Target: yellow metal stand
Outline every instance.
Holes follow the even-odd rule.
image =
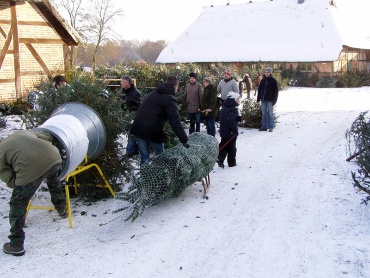
[[[73,184],[75,188],[75,192],[77,196],[78,192],[78,190],[77,187],[81,185],[77,183],[76,179],[76,175],[77,175],[91,168],[96,168],[102,178],[104,182],[104,185],[96,185],[97,187],[101,187],[106,188],[109,190],[113,197],[115,197],[115,193],[107,180],[104,175],[100,167],[95,163],[87,164],[87,158],[85,158],[85,163],[78,166],[77,169],[70,173],[64,180],[65,184],[66,201],[69,226],[71,228],[73,227],[72,218],[72,213],[70,201],[69,186],[69,182],[68,182],[70,178],[73,178]],[[46,210],[54,210],[56,209],[52,206],[32,206],[32,202],[30,199],[29,205],[28,203],[26,218],[27,217],[29,210],[33,209]]]

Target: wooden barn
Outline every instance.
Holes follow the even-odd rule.
[[[331,74],[352,71],[370,71],[370,30],[367,23],[368,11],[363,5],[355,5],[361,1],[366,5],[370,5],[364,0],[356,0],[350,1],[342,0],[272,0],[262,2],[248,1],[244,4],[228,5],[206,7],[195,22],[191,25],[162,51],[158,58],[157,63],[171,64],[178,63],[213,63],[217,62],[233,64],[240,68],[247,67],[254,69],[261,63],[271,66],[276,71],[291,68],[295,69],[299,68],[302,72]],[[355,12],[351,13],[341,3],[353,6]]]
[[[68,46],[77,45],[82,41],[77,33],[61,16],[49,0],[35,0],[11,1],[0,0],[0,43],[1,47],[0,60],[0,100],[10,100],[24,97],[44,78],[50,78],[56,74],[65,71],[65,66],[68,65]]]

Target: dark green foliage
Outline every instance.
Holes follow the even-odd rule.
[[[256,100],[252,99],[246,99],[242,101],[242,106],[241,113],[242,121],[241,126],[245,127],[254,128],[261,128],[262,116],[261,104],[256,102]],[[277,123],[277,115],[276,117],[274,112],[274,116],[275,124]]]
[[[129,205],[114,212],[116,212],[128,209],[129,215],[125,220],[134,220],[147,208],[159,203],[168,198],[179,196],[183,190],[192,184],[205,177],[210,173],[213,168],[217,158],[218,152],[218,141],[212,136],[196,132],[189,136],[189,143],[190,147],[186,148],[181,145],[176,146],[168,150],[164,153],[153,158],[142,166],[141,170],[132,177],[131,182],[126,192],[117,197],[129,203]]]
[[[121,109],[122,102],[118,92],[111,92],[108,98],[103,96],[102,92],[105,87],[104,83],[94,78],[88,74],[77,75],[71,73],[69,81],[71,87],[67,87],[57,90],[52,82],[45,82],[40,84],[38,88],[44,93],[38,104],[43,108],[39,111],[32,111],[24,113],[23,119],[28,129],[41,125],[44,121],[48,119],[53,110],[59,105],[68,102],[79,102],[87,105],[96,110],[103,122],[106,130],[106,144],[104,149],[98,158],[94,160],[102,169],[104,173],[113,186],[118,183],[127,169],[127,165],[122,157],[122,147],[118,139],[121,134],[127,134],[129,124],[133,118],[133,114]],[[84,184],[96,184],[98,175],[89,171],[78,175],[80,182]]]
[[[24,111],[25,112],[28,111],[31,107],[28,101],[23,100],[20,98],[19,98],[14,101],[0,103],[0,115],[4,115],[2,116],[9,115],[22,115]]]
[[[370,195],[370,125],[369,118],[367,115],[368,111],[361,113],[352,124],[351,128],[346,131],[346,138],[347,140],[349,153],[350,155],[357,154],[356,158],[356,162],[359,167],[358,171],[352,172],[352,177],[354,181],[354,186],[366,192]]]

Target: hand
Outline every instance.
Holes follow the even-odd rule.
[[[188,143],[186,142],[184,144],[183,142],[183,146],[186,148],[189,148],[190,147]]]
[[[212,112],[212,109],[206,109],[205,111],[208,113]]]

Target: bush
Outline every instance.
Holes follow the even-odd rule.
[[[104,83],[85,73],[81,74],[69,74],[74,79],[69,79],[69,83],[73,89],[64,88],[57,91],[52,82],[43,82],[37,88],[43,92],[43,97],[39,100],[39,104],[43,108],[39,111],[32,111],[24,113],[23,119],[28,129],[36,127],[42,124],[47,120],[54,109],[59,105],[68,102],[79,102],[87,105],[94,109],[100,116],[106,129],[106,144],[104,149],[100,155],[94,161],[101,167],[105,175],[115,189],[119,189],[118,185],[122,177],[128,170],[129,166],[122,156],[122,146],[119,140],[119,135],[126,134],[129,129],[129,124],[133,118],[133,114],[121,108],[122,100],[117,92],[111,92],[108,98],[102,97],[102,92],[105,87]],[[83,172],[76,177],[85,184],[96,184],[96,180],[98,176],[92,176],[90,172]]]
[[[354,182],[354,186],[368,193],[369,195],[365,201],[366,202],[370,200],[370,123],[369,118],[367,115],[368,111],[361,113],[352,124],[351,128],[346,131],[346,136],[348,147],[348,153],[353,156],[357,158],[356,162],[359,167],[357,171],[352,171],[352,177]]]
[[[5,116],[6,115],[22,115],[24,111],[25,112],[28,111],[31,107],[29,103],[20,98],[19,98],[14,101],[0,103],[0,114]]]
[[[242,104],[241,115],[242,121],[241,126],[245,127],[254,128],[261,128],[262,116],[261,104],[256,102],[255,100],[250,99],[246,99],[242,101]],[[274,112],[274,119],[275,125],[277,122],[277,118]]]

